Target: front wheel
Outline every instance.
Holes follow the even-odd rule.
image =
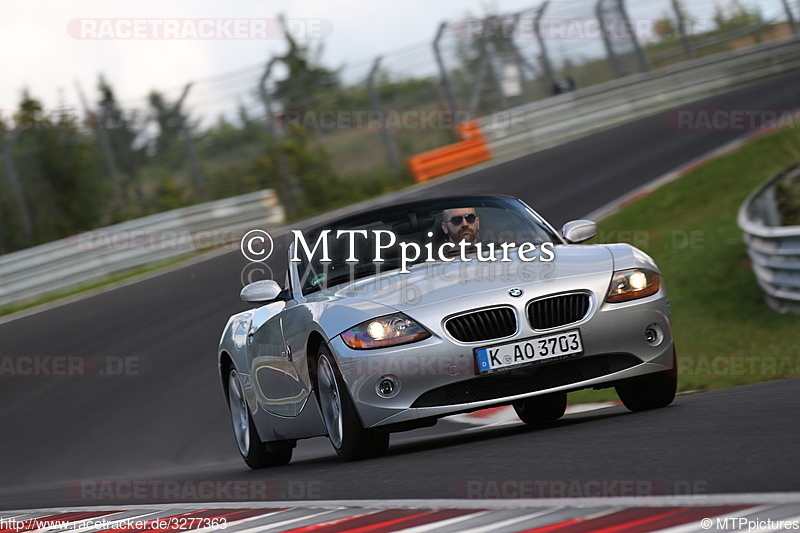
[[[390,435],[363,427],[356,411],[352,400],[330,352],[326,345],[322,345],[319,350],[317,365],[317,383],[319,400],[324,422],[331,442],[338,456],[346,461],[360,460],[384,454],[388,448]]]
[[[627,379],[615,387],[620,399],[627,409],[635,412],[668,406],[674,399],[677,388],[677,376],[674,368],[672,369]]]
[[[236,442],[242,458],[251,469],[258,469],[266,467],[284,465],[290,462],[293,450],[289,448],[273,452],[268,451],[267,447],[261,440],[257,432],[248,408],[238,373],[235,369],[231,369],[229,374],[228,387],[228,396],[230,413]]]
[[[567,405],[567,393],[554,393],[546,395],[530,397],[513,403],[513,406],[520,419],[525,423],[532,426],[536,426],[559,419],[564,415]]]

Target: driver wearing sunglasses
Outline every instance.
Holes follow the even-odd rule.
[[[458,208],[456,209],[447,209],[443,210],[443,220],[441,224],[443,232],[447,235],[450,242],[457,244],[465,240],[468,244],[474,244],[480,241],[478,234],[480,226],[480,219],[476,214],[474,208]]]

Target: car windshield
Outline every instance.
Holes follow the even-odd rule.
[[[465,241],[466,250],[474,251],[479,243],[486,250],[491,242],[498,252],[502,243],[514,243],[518,246],[526,242],[536,245],[546,242],[561,242],[559,238],[543,220],[519,200],[503,197],[461,197],[425,201],[385,207],[338,220],[294,237],[294,256],[298,261],[298,271],[303,294],[308,294],[323,288],[430,260],[429,249],[435,261],[439,259],[439,247],[449,256],[460,255],[460,242]],[[420,252],[418,257],[414,257],[417,248]],[[378,255],[383,262],[374,261]],[[393,235],[396,241],[390,247]]]

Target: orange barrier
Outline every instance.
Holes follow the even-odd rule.
[[[458,125],[459,135],[463,140],[453,144],[418,154],[408,158],[407,162],[415,181],[420,182],[426,181],[432,178],[491,159],[491,154],[488,149],[477,121],[470,121]]]

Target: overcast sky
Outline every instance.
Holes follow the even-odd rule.
[[[123,100],[144,96],[152,88],[168,89],[180,86],[190,80],[196,80],[264,62],[273,54],[284,51],[282,39],[225,39],[224,29],[220,39],[86,39],[75,31],[75,19],[174,19],[197,18],[224,19],[275,19],[280,12],[298,22],[298,32],[302,32],[305,21],[310,32],[317,31],[321,20],[326,61],[334,65],[371,58],[380,53],[431,40],[440,21],[462,16],[467,13],[483,14],[485,1],[477,0],[405,0],[401,1],[357,0],[334,1],[326,0],[142,0],[97,0],[72,2],[60,0],[4,0],[0,20],[0,40],[2,83],[0,87],[0,107],[6,111],[18,105],[22,89],[27,87],[49,107],[57,106],[57,90],[61,88],[68,103],[78,103],[75,81],[79,81],[92,100],[96,99],[95,87],[98,74],[103,73]],[[514,10],[536,4],[531,0],[492,0],[492,5],[503,10]]]
[[[66,104],[79,104],[76,82],[80,84],[92,103],[97,100],[96,82],[99,74],[105,75],[122,102],[139,102],[154,87],[177,97],[182,85],[191,80],[199,81],[192,95],[201,106],[210,106],[210,101],[239,98],[237,91],[251,86],[259,64],[264,64],[272,54],[284,52],[284,39],[274,35],[267,39],[253,37],[265,28],[248,28],[243,39],[227,39],[224,29],[199,28],[213,32],[214,39],[125,38],[124,30],[132,31],[131,26],[120,26],[118,21],[209,19],[275,19],[280,12],[296,23],[298,35],[308,30],[316,42],[323,42],[325,63],[331,65],[367,65],[378,54],[390,52],[431,41],[440,22],[488,12],[511,12],[536,6],[539,0],[242,0],[91,0],[75,1],[53,0],[2,0],[0,16],[0,39],[2,83],[0,87],[0,110],[14,110],[18,105],[23,88],[27,88],[50,109],[58,106],[58,91],[62,90]],[[642,16],[641,4],[655,5],[652,13],[663,13],[669,0],[628,0],[632,16]],[[585,11],[595,0],[553,0],[551,4]],[[101,38],[101,21],[116,21],[114,38]],[[207,79],[239,69],[239,77],[223,76],[219,80]],[[717,0],[698,0],[709,6]],[[774,3],[778,0],[758,0],[762,3]]]

